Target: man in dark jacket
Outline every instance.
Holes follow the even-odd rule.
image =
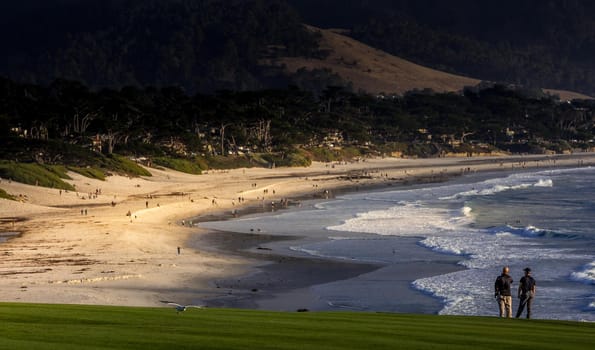
[[[504,267],[501,275],[496,278],[495,285],[495,296],[498,302],[499,306],[499,316],[511,318],[512,316],[512,303],[511,288],[513,280],[509,275],[509,267]]]
[[[536,283],[534,278],[530,274],[532,270],[528,267],[524,269],[525,273],[524,277],[521,278],[520,283],[518,290],[518,297],[520,298],[520,302],[519,307],[517,311],[516,318],[519,318],[523,312],[525,304],[527,308],[527,319],[531,318],[531,308],[532,302],[534,298],[536,287]]]

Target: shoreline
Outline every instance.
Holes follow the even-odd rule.
[[[279,235],[273,233],[254,231],[250,233],[204,228],[207,233],[189,238],[189,246],[207,246],[206,250],[229,256],[237,256],[249,262],[249,268],[242,274],[230,276],[212,281],[220,293],[212,297],[197,301],[208,307],[225,307],[258,309],[274,311],[324,311],[339,310],[346,307],[324,302],[312,289],[318,286],[335,283],[364,281],[368,278],[374,279],[385,278],[385,274],[402,276],[397,282],[391,280],[396,297],[391,306],[391,312],[437,314],[444,305],[440,298],[415,289],[410,284],[415,280],[466,269],[459,264],[461,256],[437,253],[419,245],[420,237],[401,237],[398,251],[410,253],[412,249],[423,252],[424,260],[403,262],[392,265],[313,256],[291,250],[290,246],[327,240],[297,235],[293,236]],[[359,188],[345,187],[332,191],[325,199],[318,196],[302,196],[290,199],[301,206],[288,206],[271,210],[270,206],[266,208],[258,206],[247,207],[233,216],[226,213],[212,214],[207,217],[195,217],[192,221],[196,226],[203,222],[235,220],[246,216],[276,215],[293,210],[301,210],[302,202],[311,208],[315,202],[331,200],[343,194],[355,193],[357,191],[381,191],[398,186],[404,187],[447,181],[450,177],[429,181],[422,179],[405,184],[370,184]]]
[[[461,260],[461,256],[431,252],[436,258],[437,262],[398,264],[398,266],[348,261],[282,252],[271,253],[269,248],[262,248],[260,244],[275,241],[280,242],[293,240],[299,245],[305,237],[287,237],[261,233],[248,234],[241,232],[220,231],[207,229],[210,245],[217,246],[220,253],[238,255],[244,258],[257,260],[246,274],[215,281],[216,287],[228,289],[227,295],[205,300],[206,306],[261,309],[275,311],[322,311],[337,310],[337,306],[324,303],[310,290],[319,285],[342,281],[362,279],[362,275],[374,274],[380,270],[387,269],[394,273],[408,276],[397,284],[399,299],[406,298],[408,303],[394,302],[390,311],[395,312],[437,314],[444,306],[441,298],[417,290],[411,286],[412,282],[418,279],[464,270],[465,268],[458,264]],[[445,182],[464,173],[455,175],[421,176],[410,181],[367,184],[362,186],[337,188],[325,198],[331,200],[342,194],[360,191],[372,191],[424,184]],[[274,212],[281,214],[280,210],[296,210],[289,205],[279,209],[254,206],[245,208],[232,215],[223,213],[194,218],[197,223],[212,221],[224,221],[236,219],[248,215],[256,215]],[[317,271],[319,279],[314,279],[307,275],[309,264],[315,264],[319,267],[330,264],[337,270],[333,273]],[[249,235],[260,237],[252,240],[253,244],[247,245],[232,243],[231,235],[240,240]],[[316,195],[292,198],[293,202],[315,201],[321,197]],[[280,270],[291,279],[298,279],[299,283],[288,283],[282,279]],[[414,239],[414,244],[409,243],[409,249],[419,249],[419,237]],[[469,161],[465,164],[484,164],[487,160]],[[214,236],[227,236],[223,244]],[[500,171],[512,171],[512,169],[496,169]],[[542,160],[539,156],[530,160]],[[262,290],[261,286],[265,286],[266,290]],[[551,167],[544,170],[557,168]]]
[[[274,249],[268,248],[268,243],[278,243],[296,240],[299,237],[277,237],[273,235],[248,234],[220,231],[211,231],[193,243],[206,242],[211,244],[210,248],[227,255],[236,255],[253,262],[247,273],[242,275],[224,277],[212,281],[216,288],[221,290],[221,294],[203,301],[208,306],[218,307],[251,308],[259,309],[259,300],[264,299],[269,299],[280,293],[293,292],[298,289],[306,288],[318,284],[347,279],[379,269],[382,265],[367,263],[357,263],[312,257],[303,257],[284,254]],[[309,305],[302,304],[290,311],[312,309]]]
[[[419,245],[420,237],[399,238],[399,244],[394,254],[410,254],[413,249],[419,252],[417,260],[402,261],[392,264],[365,262],[310,256],[295,252],[287,252],[287,242],[298,244],[306,242],[306,237],[276,236],[272,234],[250,234],[224,231],[210,230],[207,234],[196,240],[191,244],[210,243],[210,248],[225,254],[237,255],[254,262],[244,275],[231,276],[213,281],[220,294],[202,301],[206,306],[259,309],[274,311],[325,311],[346,309],[364,311],[437,314],[443,307],[442,300],[434,296],[412,288],[411,283],[415,280],[466,269],[458,264],[462,257],[454,255],[437,253]],[[390,310],[376,310],[336,305],[324,301],[315,289],[337,283],[353,286],[358,284],[365,285],[367,280],[377,281],[380,279],[390,279],[391,289],[383,294],[393,293],[395,297],[391,303]],[[399,276],[395,281],[394,276]]]
[[[595,165],[595,153],[582,153],[577,155],[417,159],[371,159],[356,163],[315,164],[309,168],[239,169],[224,171],[211,171],[202,175],[190,175],[168,170],[149,169],[154,176],[146,178],[111,176],[105,181],[89,179],[76,174],[70,174],[78,192],[62,193],[57,190],[9,182],[3,179],[0,185],[7,192],[24,198],[23,202],[0,200],[0,220],[0,232],[21,232],[0,245],[1,301],[150,306],[162,306],[164,300],[184,303],[220,295],[221,291],[212,282],[249,274],[260,262],[255,259],[188,246],[193,237],[205,237],[209,232],[185,224],[186,220],[199,216],[225,214],[245,208],[283,199],[302,198],[372,187],[408,186],[417,181],[424,183],[466,173],[518,169],[555,168]],[[80,196],[98,189],[102,193],[93,199]],[[236,202],[240,196],[246,199],[243,203]],[[9,218],[24,218],[20,222]]]

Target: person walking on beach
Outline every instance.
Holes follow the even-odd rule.
[[[504,267],[501,275],[496,278],[495,285],[495,298],[497,299],[499,306],[499,317],[503,317],[512,318],[512,304],[511,287],[513,283],[513,279],[509,276],[509,266]]]
[[[534,298],[536,287],[536,283],[535,279],[530,275],[532,270],[528,267],[524,269],[525,274],[520,280],[520,284],[518,290],[518,296],[520,300],[520,303],[517,311],[516,318],[520,317],[524,310],[525,306],[527,307],[527,319],[530,319],[531,315],[531,306]]]

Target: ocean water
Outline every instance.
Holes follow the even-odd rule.
[[[390,292],[402,278],[391,274],[395,266],[410,263],[415,269],[427,263],[429,271],[422,271],[427,276],[411,281],[409,287],[419,293],[432,296],[441,302],[438,314],[467,315],[494,315],[498,312],[492,285],[504,266],[510,266],[516,289],[524,267],[531,267],[537,286],[533,317],[544,319],[595,321],[595,167],[469,175],[444,183],[410,187],[397,187],[381,191],[351,193],[325,202],[306,203],[301,209],[248,217],[222,222],[202,223],[204,227],[235,232],[263,232],[276,235],[304,236],[302,240],[282,243],[290,253],[343,260],[378,263],[386,267],[366,276],[311,287],[312,291],[331,308],[376,311],[399,311],[392,303],[399,296]],[[432,270],[433,264],[447,257],[462,267],[458,271],[446,273]],[[514,313],[519,300],[514,297]],[[408,248],[413,240],[415,249]]]

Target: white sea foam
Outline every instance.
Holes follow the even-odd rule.
[[[553,187],[553,181],[550,179],[541,179],[533,186],[538,187]]]
[[[425,207],[417,203],[412,203],[404,205],[397,206],[382,210],[372,211],[358,214],[353,218],[347,220],[342,224],[328,227],[327,229],[341,231],[369,233],[384,235],[407,236],[423,236],[437,232],[454,230],[465,224],[470,222],[471,212],[471,208],[466,208],[456,211],[446,209]]]
[[[326,255],[325,255],[318,251],[313,249],[308,249],[301,246],[290,246],[289,249],[293,251],[305,253],[312,256],[323,257],[330,257]]]
[[[576,281],[589,284],[595,284],[595,261],[584,266],[581,271],[571,273],[571,278]]]
[[[544,178],[537,179],[532,182],[515,183],[515,178],[511,177],[506,180],[501,180],[494,184],[494,180],[486,181],[469,190],[464,191],[441,197],[438,199],[444,200],[461,199],[461,198],[477,196],[488,196],[497,194],[503,192],[527,189],[533,187],[553,187],[553,181],[550,179],[542,179]]]
[[[359,240],[360,238],[353,237],[337,236],[329,236],[328,239],[331,240],[335,241],[344,240],[353,240],[357,239]]]
[[[508,225],[487,229],[476,229],[472,227],[473,219],[473,209],[466,205],[458,210],[453,210],[436,207],[429,207],[418,202],[359,214],[340,225],[327,227],[331,230],[366,233],[382,235],[423,237],[420,241],[421,245],[437,252],[465,256],[459,264],[469,268],[486,268],[508,264],[511,260],[522,260],[529,256],[533,258],[552,259],[584,258],[584,255],[575,255],[569,250],[557,248],[546,248],[526,238],[539,238],[545,234],[545,230],[532,226],[519,228]]]
[[[532,227],[518,229],[510,226],[504,226],[496,229],[486,230],[475,229],[469,226],[469,217],[473,210],[466,206],[459,211],[439,209],[423,208],[416,205],[396,208],[383,212],[379,211],[360,215],[355,218],[348,220],[345,224],[329,228],[339,230],[372,233],[383,235],[410,236],[424,236],[420,244],[437,252],[458,255],[467,256],[459,263],[468,268],[486,268],[507,264],[512,260],[522,260],[528,256],[550,260],[574,258],[585,258],[585,256],[573,254],[571,250],[556,248],[544,248],[538,243],[524,239],[538,236],[542,230]],[[451,215],[458,212],[465,214],[459,216]],[[415,215],[411,210],[419,211]]]
[[[318,209],[325,209],[327,205],[329,205],[330,202],[318,202],[320,203],[315,203],[313,204],[313,208]]]
[[[471,217],[472,215],[472,208],[468,206],[466,206],[461,209],[461,213],[466,217]]]
[[[461,314],[472,315],[477,314],[479,309],[478,301],[484,300],[486,295],[492,294],[490,287],[493,282],[487,280],[475,271],[459,271],[451,273],[427,278],[419,279],[413,282],[412,286],[416,288],[443,300],[445,304],[444,308],[438,313],[443,314]]]
[[[534,226],[530,225],[526,227],[516,227],[509,225],[504,226],[491,228],[486,230],[487,232],[498,235],[513,235],[525,237],[537,237],[545,235],[547,233],[546,230],[541,229]]]

